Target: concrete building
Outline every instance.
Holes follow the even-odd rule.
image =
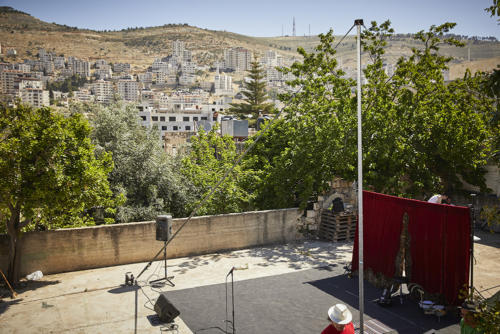
[[[184,86],[190,86],[196,83],[196,76],[192,74],[187,73],[183,73],[179,78],[179,85]]]
[[[236,71],[245,71],[250,69],[250,65],[252,57],[252,54],[250,50],[240,47],[236,48],[232,48],[224,50],[224,56],[225,68]]]
[[[92,84],[91,90],[95,96],[95,101],[101,103],[108,104],[112,102],[113,101],[114,91],[112,82],[109,81],[99,80]]]
[[[90,90],[86,89],[81,89],[79,90],[74,92],[74,99],[81,102],[90,102],[94,101],[95,97],[96,96],[92,95]]]
[[[55,56],[53,60],[55,69],[61,69],[65,68],[65,63],[66,61],[64,56]]]
[[[193,74],[196,72],[197,68],[197,67],[196,63],[188,61],[183,63],[181,67],[181,70],[183,74]]]
[[[120,97],[124,100],[134,102],[139,100],[139,84],[137,81],[131,80],[119,80],[117,83],[117,92]]]
[[[154,126],[158,128],[160,132],[161,138],[165,138],[165,133],[180,132],[196,132],[200,125],[205,129],[206,123],[211,128],[215,122],[213,120],[213,113],[209,111],[198,109],[187,109],[174,112],[160,112],[152,108],[143,108],[139,113],[143,125],[150,128]]]
[[[234,95],[234,93],[232,87],[232,77],[225,74],[221,74],[219,73],[219,69],[217,67],[216,74],[214,77],[214,87],[215,95]]]
[[[113,72],[120,73],[129,73],[131,70],[131,65],[127,63],[117,63],[113,64]]]
[[[184,50],[185,50],[183,41],[176,40],[172,42],[172,52],[173,56],[178,57],[176,58],[181,59],[183,58]]]
[[[22,102],[30,105],[36,108],[40,108],[41,107],[50,105],[49,92],[45,90],[34,88],[24,88],[19,90],[19,96]]]
[[[6,95],[13,97],[18,95],[19,83],[21,79],[29,76],[25,72],[16,70],[2,70],[0,73],[0,93]]]
[[[75,75],[79,75],[85,77],[89,77],[90,75],[90,63],[84,60],[81,60],[74,57],[69,57],[68,60],[68,68],[72,69],[72,74]]]

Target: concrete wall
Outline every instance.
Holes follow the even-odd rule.
[[[41,232],[30,232],[23,235],[22,242],[21,275],[25,275],[39,269],[45,274],[64,272],[132,263],[150,261],[163,246],[163,242],[156,240],[155,221],[68,229],[64,229]],[[208,253],[231,249],[239,249],[269,244],[286,243],[295,240],[297,222],[301,215],[298,209],[284,209],[212,216],[193,217],[167,247],[167,256],[171,258]],[[0,235],[0,266],[4,272],[7,268],[8,250],[8,239],[6,235]],[[173,232],[174,234],[187,219],[173,219]]]

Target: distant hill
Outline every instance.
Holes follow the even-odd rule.
[[[270,48],[288,57],[298,56],[296,49],[300,45],[310,52],[319,41],[318,36],[257,38],[224,31],[217,31],[199,28],[187,25],[171,24],[155,27],[125,29],[118,31],[96,31],[76,28],[42,21],[28,14],[9,7],[0,7],[0,42],[4,48],[13,47],[18,51],[17,60],[35,57],[40,47],[61,54],[92,60],[105,59],[111,62],[126,62],[132,64],[134,70],[143,70],[152,64],[154,59],[171,54],[171,42],[175,40],[184,40],[186,48],[192,50],[194,59],[201,64],[211,65],[216,59],[221,59],[225,48],[241,46],[261,54]],[[467,48],[443,47],[441,53],[455,57],[455,64],[461,63],[461,69],[468,56],[468,49],[470,47],[471,67],[483,70],[491,69],[500,63],[500,42],[477,41],[467,41]],[[386,54],[388,62],[395,62],[399,57],[411,55],[411,47],[419,46],[410,36],[400,35],[390,41]],[[355,38],[349,35],[338,47],[339,59],[344,66],[355,67]],[[453,70],[450,72],[459,74],[461,70]]]

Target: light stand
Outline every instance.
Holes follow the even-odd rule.
[[[474,287],[473,281],[473,277],[474,269],[473,271],[474,259],[474,236],[476,220],[475,213],[475,204],[476,194],[471,194],[472,200],[472,204],[469,206],[471,210],[471,218],[472,216],[470,227],[470,250],[469,248],[470,254],[470,298],[473,299]]]
[[[159,282],[164,281],[170,285],[170,286],[174,287],[176,285],[170,280],[174,278],[174,276],[168,277],[167,272],[167,252],[166,241],[164,241],[163,254],[164,252],[164,276],[165,277],[150,281],[150,283],[155,283]]]
[[[228,334],[228,325],[230,322],[232,330],[231,334],[235,334],[236,333],[235,326],[235,320],[234,299],[234,275],[233,273],[236,267],[232,267],[232,268],[226,276],[226,321],[225,319],[226,324],[226,328],[225,333]],[[228,320],[227,317],[228,313],[227,311],[228,307],[227,296],[227,280],[229,276],[230,274],[231,276],[231,280],[232,310],[232,321]]]

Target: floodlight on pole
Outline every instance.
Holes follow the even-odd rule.
[[[362,124],[361,101],[361,53],[360,34],[363,23],[363,19],[356,19],[354,22],[357,28],[357,107],[357,128],[358,168],[358,228],[358,256],[359,262],[358,266],[359,292],[359,308],[360,334],[364,334],[364,280],[363,251],[363,185],[362,162]]]

